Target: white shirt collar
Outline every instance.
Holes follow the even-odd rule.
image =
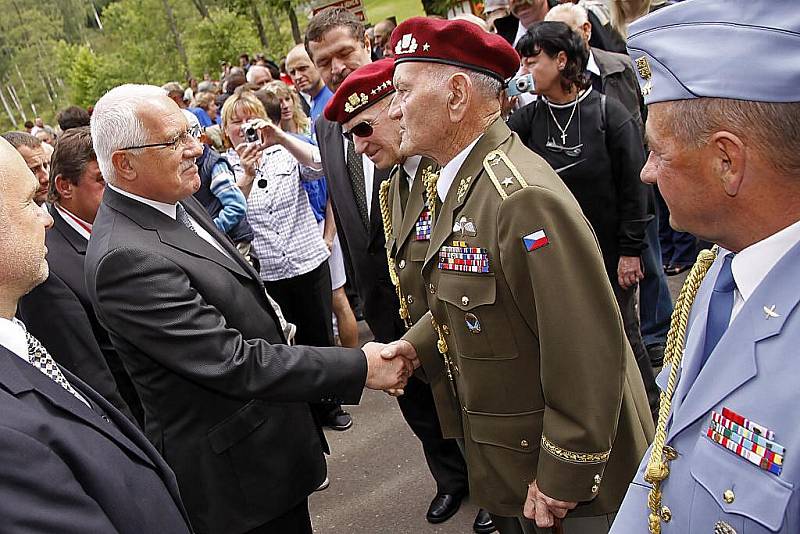
[[[152,207],[157,210],[163,213],[174,220],[176,220],[176,204],[169,204],[142,197],[129,192],[125,191],[110,184],[106,185],[119,194],[120,194]]]
[[[516,35],[513,42],[513,45],[515,48],[520,39],[524,36],[527,31],[527,30],[520,21],[519,23],[518,21],[518,27]]]
[[[448,191],[461,167],[471,151],[477,143],[483,136],[483,133],[466,147],[441,169],[437,185],[437,190],[440,200],[444,203]]]
[[[768,237],[744,249],[734,256],[731,267],[738,292],[743,300],[747,301],[772,268],[792,247],[800,241],[800,220]]]
[[[406,172],[409,185],[412,185],[415,177],[420,165],[422,157],[417,155],[408,157],[402,164],[403,168]]]
[[[0,344],[7,349],[26,361],[29,361],[27,340],[26,335],[26,330],[23,324],[15,318],[11,320],[0,318]]]
[[[602,76],[598,65],[590,47],[589,54],[589,58],[587,64],[586,70],[598,76]]]
[[[80,218],[56,202],[54,205],[57,211],[59,211],[63,220],[81,236],[88,241],[90,237],[90,233],[82,224],[87,226],[91,231],[92,224]]]

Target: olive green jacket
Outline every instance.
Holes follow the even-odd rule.
[[[503,516],[520,516],[529,483],[535,479],[543,492],[552,498],[581,503],[570,515],[590,516],[616,512],[653,434],[653,425],[641,378],[625,335],[616,301],[608,280],[597,241],[575,198],[545,161],[525,147],[500,119],[493,123],[467,156],[434,220],[434,226],[422,270],[430,312],[413,326],[404,337],[415,346],[428,378],[444,372],[431,319],[439,323],[451,363],[450,370],[461,413],[471,496],[480,506]],[[439,265],[441,247],[454,245],[486,250],[489,258],[489,273],[443,270]],[[524,238],[543,229],[549,243],[529,252]],[[495,150],[505,155],[488,161],[487,156]],[[515,178],[512,167],[517,169],[522,180]]]

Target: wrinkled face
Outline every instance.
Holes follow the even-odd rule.
[[[396,93],[391,105],[389,115],[393,119],[399,121],[401,138],[400,153],[408,155],[430,155],[440,152],[441,145],[448,142],[440,129],[432,125],[445,125],[449,123],[442,87],[433,87],[425,69],[429,68],[427,63],[404,62],[396,66],[393,80]]]
[[[312,56],[314,64],[323,80],[330,89],[335,92],[347,76],[356,69],[371,62],[370,42],[367,38],[361,41],[355,38],[347,27],[340,26],[331,29],[325,33],[320,41],[309,41],[308,46]]]
[[[0,287],[4,293],[20,297],[45,280],[48,275],[48,265],[46,261],[45,230],[51,226],[53,221],[49,214],[36,203],[35,197],[39,188],[39,183],[18,153],[9,144],[2,141],[0,145]]]
[[[649,184],[657,184],[662,195],[670,210],[670,225],[677,230],[689,232],[702,237],[709,237],[714,234],[717,207],[720,203],[720,196],[724,194],[719,179],[715,179],[711,170],[704,162],[701,149],[687,146],[684,142],[676,138],[662,123],[668,104],[650,104],[646,129],[648,146],[650,151],[645,165],[641,172],[642,181]]]
[[[272,77],[270,71],[264,67],[259,66],[255,66],[250,68],[253,72],[252,79],[252,83],[260,87],[263,87],[272,80]]]
[[[389,118],[388,112],[392,97],[390,95],[354,117],[349,121],[343,124],[343,129],[346,133],[361,123],[369,123],[372,128],[372,133],[367,136],[361,137],[353,131],[353,140],[356,151],[367,155],[379,169],[387,169],[401,161],[400,148],[401,139],[399,122]]]
[[[49,160],[42,146],[32,147],[21,145],[16,149],[23,158],[29,169],[37,179],[39,185],[36,192],[35,200],[40,206],[46,201],[49,182]]]
[[[195,160],[202,154],[202,145],[188,133],[188,126],[185,116],[174,102],[165,97],[154,101],[139,109],[139,117],[149,138],[149,143],[171,142],[180,139],[174,146],[145,148],[135,151],[126,151],[132,167],[136,174],[134,193],[156,201],[172,204],[193,194],[201,185]]]
[[[525,57],[521,58],[521,73],[532,74],[534,81],[535,92],[540,95],[549,96],[552,91],[561,89],[561,75],[559,69],[559,62],[565,63],[566,59],[564,52],[560,52],[555,58],[551,58],[546,52],[542,51],[535,56]]]
[[[293,53],[287,58],[286,69],[295,86],[298,90],[309,94],[314,88],[318,87],[321,79],[319,72],[314,66],[306,54]]]
[[[96,161],[90,161],[84,169],[78,180],[77,184],[71,184],[71,192],[70,199],[66,199],[62,193],[62,203],[71,212],[80,218],[90,223],[93,223],[102,198],[105,187],[105,182]]]

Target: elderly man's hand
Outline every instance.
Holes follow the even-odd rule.
[[[408,344],[413,354],[407,354],[407,347],[398,350],[394,345],[387,345],[372,342],[365,344],[362,349],[366,355],[368,368],[367,372],[366,387],[378,390],[403,390],[408,378],[414,371],[416,359],[416,354],[412,346]]]
[[[623,289],[627,289],[635,285],[645,277],[642,269],[640,257],[620,256],[618,264],[618,280],[619,284]]]
[[[560,501],[549,497],[540,491],[537,484],[534,480],[529,486],[526,500],[524,506],[523,513],[526,518],[535,520],[537,527],[542,528],[549,528],[554,526],[557,520],[563,519],[569,511],[573,509],[577,506],[577,502]]]

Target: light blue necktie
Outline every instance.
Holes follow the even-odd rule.
[[[701,365],[705,364],[709,356],[716,346],[729,325],[734,301],[734,293],[736,286],[731,267],[734,254],[729,252],[724,258],[722,266],[716,279],[709,305],[703,354]]]

